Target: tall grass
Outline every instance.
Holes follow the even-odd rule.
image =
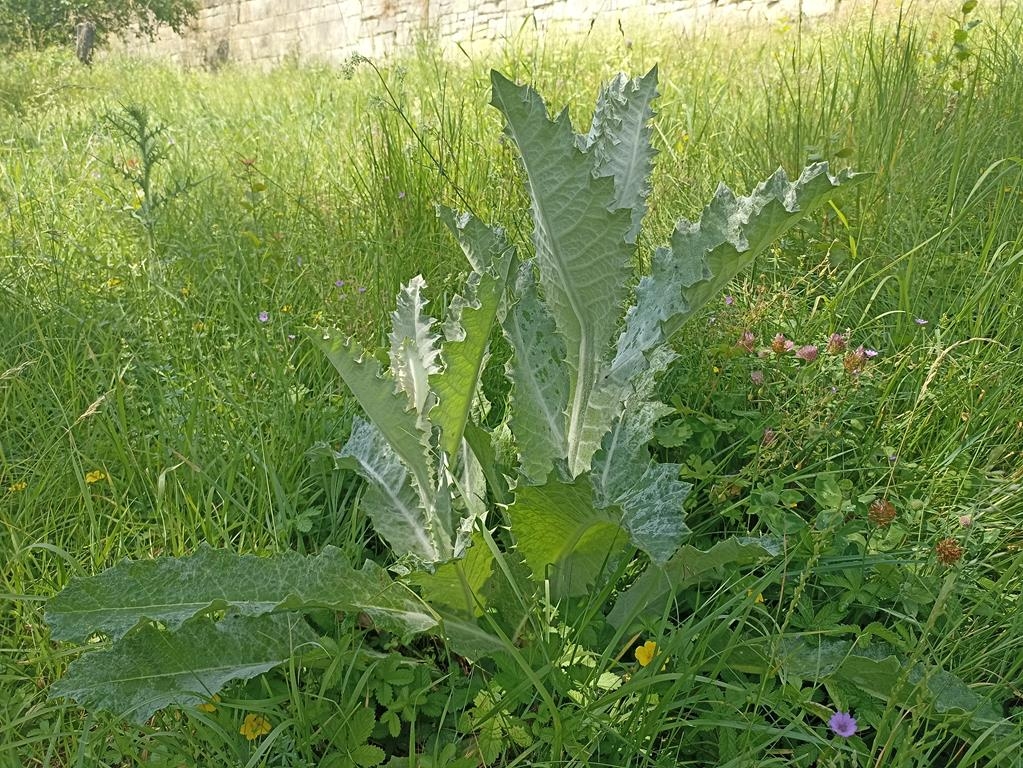
[[[76,574],[94,572],[125,557],[186,553],[203,541],[240,551],[313,550],[332,542],[359,558],[372,535],[357,512],[358,484],[313,447],[345,438],[353,407],[320,357],[296,336],[301,324],[333,324],[369,340],[380,338],[397,283],[421,271],[438,297],[463,266],[432,210],[441,201],[508,224],[519,243],[530,238],[526,201],[495,111],[487,108],[489,67],[534,83],[553,105],[568,103],[579,126],[598,84],[620,69],[639,74],[658,62],[662,84],[655,129],[659,155],[644,248],[663,242],[679,209],[694,216],[721,179],[742,191],[780,165],[792,171],[817,157],[876,174],[873,180],[786,239],[733,289],[736,304],[695,321],[676,339],[681,358],[663,385],[683,416],[715,424],[705,441],[664,448],[693,468],[692,526],[702,537],[749,520],[746,495],[767,484],[810,493],[819,479],[836,473],[856,485],[850,494],[888,495],[913,515],[907,546],[925,550],[970,515],[969,562],[941,629],[889,613],[922,643],[920,652],[1019,712],[1021,515],[1023,256],[1019,116],[1023,111],[1019,16],[1007,9],[971,32],[972,57],[960,65],[951,61],[952,21],[873,18],[851,31],[822,24],[683,36],[653,29],[632,39],[516,40],[490,55],[451,61],[426,45],[408,57],[343,71],[290,64],[265,74],[229,67],[214,74],[112,56],[84,69],[60,51],[17,56],[0,66],[0,334],[0,513],[3,568],[0,577],[0,765],[123,765],[181,759],[243,765],[299,765],[302,743],[250,749],[212,719],[202,738],[170,718],[135,732],[45,698],[73,651],[51,645],[42,620],[43,601]],[[587,705],[581,715],[593,765],[792,765],[810,754],[779,743],[821,744],[813,704],[749,682],[729,666],[721,627],[739,621],[759,624],[768,638],[808,611],[824,619],[829,600],[819,576],[839,567],[835,553],[815,553],[772,572],[747,575],[681,608],[694,618],[677,628],[669,615],[650,630],[674,664]],[[745,329],[821,343],[840,331],[880,352],[871,376],[833,397],[828,383],[771,379],[766,390],[750,391],[749,364],[735,360],[734,340]],[[840,756],[861,765],[1018,765],[1019,716],[1012,739],[964,741],[956,730],[890,706],[865,754]],[[140,154],[106,118],[129,105],[139,105],[165,127],[167,158],[155,166],[154,190],[178,191],[146,226],[139,216],[140,198],[125,176]],[[316,731],[298,670],[290,688],[265,683],[263,707],[299,711],[296,728]],[[557,687],[549,651],[536,694],[522,680],[511,693],[526,715]],[[597,673],[616,662],[630,638],[605,638]],[[764,608],[744,598],[777,577],[783,586]],[[600,597],[565,620],[584,636]],[[546,765],[542,739],[508,764]],[[759,443],[768,427],[780,437],[769,449]],[[469,705],[451,700],[448,723]],[[691,672],[713,658],[715,674]]]

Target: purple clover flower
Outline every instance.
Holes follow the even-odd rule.
[[[733,296],[727,294],[724,298],[724,304],[727,306],[733,306],[735,301]]]
[[[915,318],[914,323],[920,326],[924,326],[927,325],[929,321],[925,319],[921,318]]]
[[[338,288],[343,288],[346,282],[342,279],[337,279],[339,280],[335,280],[334,285]]]
[[[765,376],[764,371],[760,370],[755,370],[750,373],[750,378],[753,384],[758,387],[763,385],[765,380]]]
[[[265,310],[261,310],[258,315],[258,319],[260,323],[267,323],[270,319],[269,313]]]
[[[862,351],[866,358],[871,359],[875,357],[879,354],[876,350],[867,348]]]
[[[756,344],[756,340],[754,334],[750,331],[746,330],[742,334],[740,338],[736,343],[736,346],[750,353],[754,352]]]
[[[846,339],[841,333],[832,333],[829,338],[827,346],[827,352],[830,354],[837,354],[845,351],[846,347]]]
[[[777,333],[771,342],[771,347],[776,355],[780,355],[793,349],[795,345],[793,341],[787,339],[783,333]]]
[[[797,349],[795,353],[796,357],[810,363],[816,360],[818,356],[818,349],[816,345],[805,345]]]
[[[366,292],[367,288],[363,286],[361,286],[357,289],[359,294],[363,294]]]
[[[835,734],[843,738],[848,738],[855,734],[857,730],[857,723],[850,713],[838,711],[833,714],[829,720],[829,727]]]

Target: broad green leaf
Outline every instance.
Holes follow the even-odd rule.
[[[429,504],[438,506],[425,506],[422,494],[418,494],[409,477],[406,466],[393,451],[391,446],[377,427],[357,417],[353,420],[351,436],[337,457],[339,466],[351,466],[369,483],[360,503],[369,516],[377,533],[386,540],[397,555],[412,553],[429,565],[449,559],[453,554],[450,497],[446,494],[434,493],[424,500]]]
[[[436,321],[425,312],[428,301],[422,293],[427,284],[420,274],[399,290],[396,309],[392,313],[392,329],[389,337],[391,369],[399,389],[405,392],[419,417],[418,427],[426,432],[429,428],[424,416],[434,404],[429,383],[430,376],[440,371],[440,337],[432,330]]]
[[[47,604],[46,619],[54,639],[81,642],[99,633],[117,641],[142,622],[157,622],[172,631],[199,614],[225,610],[232,614],[255,616],[274,612],[318,608],[364,612],[372,616],[380,628],[403,635],[425,631],[437,624],[431,610],[404,586],[392,580],[381,567],[367,561],[361,570],[353,568],[338,549],[329,545],[315,557],[286,552],[270,557],[240,555],[202,545],[193,556],[122,562],[95,576],[75,579]]]
[[[620,319],[619,311],[629,286],[633,248],[625,239],[631,229],[631,211],[627,209],[609,210],[616,205],[613,179],[593,176],[593,160],[577,147],[566,111],[552,121],[540,96],[530,88],[517,86],[496,72],[492,72],[493,103],[506,119],[506,134],[516,143],[525,169],[534,225],[534,245],[545,301],[557,328],[565,341],[569,383],[569,398],[565,431],[569,473],[574,477],[589,469],[590,461],[612,419],[613,413],[590,414],[590,397],[604,369],[603,353],[610,344]]]
[[[622,72],[600,91],[589,133],[581,140],[581,148],[592,156],[596,176],[613,176],[615,192],[613,208],[631,209],[632,223],[626,238],[627,243],[635,243],[647,209],[645,199],[650,190],[649,182],[655,153],[651,146],[649,121],[655,116],[650,104],[657,96],[657,68],[655,65],[645,76],[631,80]]]
[[[713,545],[707,552],[686,544],[662,567],[648,567],[626,591],[619,596],[608,616],[608,621],[617,628],[631,628],[636,621],[642,617],[659,618],[667,605],[678,591],[713,575],[726,565],[751,564],[767,558],[776,557],[780,552],[780,545],[776,540],[765,538],[732,537]]]
[[[521,486],[515,492],[515,501],[507,510],[516,547],[538,582],[550,578],[558,595],[571,596],[585,593],[601,574],[612,569],[627,544],[627,537],[619,522],[621,513],[614,508],[596,509],[593,503],[593,492],[587,475],[581,475],[571,485],[552,480],[541,486]]]
[[[504,331],[515,353],[508,366],[508,375],[512,382],[509,426],[515,438],[520,460],[519,472],[531,483],[543,483],[556,465],[566,459],[565,415],[568,403],[569,377],[564,365],[565,355],[564,344],[538,295],[531,263],[525,263],[520,267],[515,286],[516,301],[506,316]]]
[[[248,679],[268,671],[292,658],[304,647],[317,643],[317,636],[303,619],[291,613],[258,616],[229,616],[218,622],[202,617],[189,621],[173,632],[149,624],[114,644],[110,649],[88,652],[72,663],[63,679],[52,685],[49,696],[69,698],[86,708],[106,710],[138,723],[143,722],[158,710],[170,706],[193,706],[207,701],[231,681]]]
[[[425,508],[433,503],[430,497],[434,494],[433,475],[429,458],[429,434],[419,427],[419,418],[404,394],[396,391],[393,380],[383,376],[378,362],[351,338],[346,342],[334,332],[310,328],[304,330],[315,345],[323,352],[338,371],[367,416],[410,470]]]
[[[467,213],[457,217],[450,209],[440,208],[439,216],[455,235],[471,263],[478,266],[470,276],[464,294],[453,298],[449,312],[450,318],[445,326],[446,339],[442,348],[443,370],[431,375],[430,382],[439,401],[430,414],[431,421],[441,428],[441,446],[452,460],[459,449],[485,362],[491,331],[501,312],[511,271],[515,269],[514,248],[507,243],[502,230],[488,227]]]
[[[476,532],[472,537],[472,542],[462,559],[450,561],[437,567],[433,573],[418,573],[411,575],[410,579],[419,588],[424,599],[429,605],[448,613],[454,612],[466,616],[481,616],[484,609],[483,588],[493,573],[494,558],[480,533]]]
[[[627,314],[626,327],[618,341],[617,353],[611,367],[613,377],[627,379],[646,366],[643,355],[669,339],[695,311],[721,292],[732,278],[751,264],[754,258],[810,212],[830,198],[840,186],[858,182],[868,175],[844,172],[836,177],[830,176],[826,162],[806,167],[796,182],[790,182],[782,169],[756,187],[748,197],[737,197],[724,185],[719,186],[714,198],[695,223],[684,220],[677,223],[669,246],[656,249],[652,261],[651,274],[643,278],[636,290],[637,301]]]

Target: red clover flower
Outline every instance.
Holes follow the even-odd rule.
[[[803,345],[795,353],[796,357],[809,363],[815,361],[819,355],[817,345]]]
[[[756,344],[756,340],[754,334],[750,331],[747,330],[742,333],[740,339],[736,342],[736,346],[750,353],[754,352]]]
[[[795,343],[786,338],[784,334],[779,333],[772,339],[771,348],[775,354],[780,355],[793,349]]]

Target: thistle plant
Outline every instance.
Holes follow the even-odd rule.
[[[320,608],[364,614],[380,629],[403,636],[432,631],[470,659],[512,649],[529,617],[528,600],[541,584],[553,599],[580,595],[639,553],[649,565],[608,611],[607,620],[621,629],[721,564],[748,562],[778,554],[776,542],[729,538],[703,553],[688,544],[683,504],[690,489],[675,464],[655,462],[647,447],[658,419],[672,410],[656,399],[656,378],[675,358],[670,341],[679,328],[772,242],[856,175],[830,175],[825,163],[810,166],[793,182],[780,170],[743,198],[721,185],[698,221],[679,220],[668,242],[646,259],[636,258],[655,151],[650,142],[657,69],[633,80],[621,74],[601,90],[589,131],[577,135],[564,111],[552,120],[539,94],[493,73],[493,101],[520,156],[534,223],[531,247],[522,252],[503,232],[468,213],[439,209],[471,268],[463,289],[433,317],[423,277],[413,277],[399,292],[386,351],[377,356],[337,330],[307,329],[307,335],[335,366],[362,410],[335,461],[365,479],[360,506],[398,561],[390,572],[370,561],[358,569],[331,546],[309,558],[291,552],[263,559],[203,548],[192,556],[123,563],[96,577],[74,580],[47,608],[53,638],[79,642],[102,636],[107,649],[82,655],[51,692],[140,721],[161,707],[201,704],[231,681],[256,676],[315,646],[317,634],[302,614]],[[508,340],[510,395],[505,422],[490,430],[481,382],[496,328]],[[513,608],[491,597],[504,581],[528,604]],[[650,263],[649,274],[636,274],[639,263]]]

